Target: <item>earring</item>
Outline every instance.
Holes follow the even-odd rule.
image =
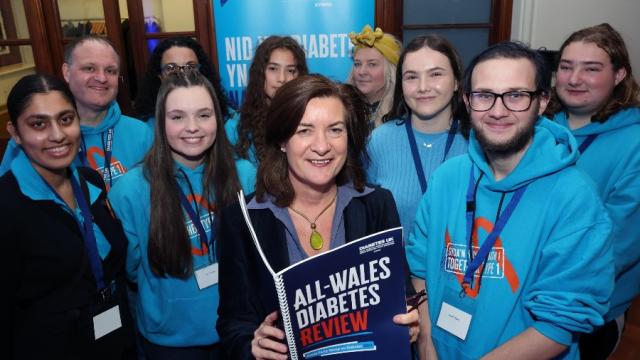
[[[286,152],[286,150],[284,146],[282,146],[281,148],[280,146],[280,151],[284,153]]]

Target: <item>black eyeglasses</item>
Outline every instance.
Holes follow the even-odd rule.
[[[527,111],[530,107],[533,99],[541,93],[541,90],[531,91],[520,90],[505,92],[500,94],[487,91],[474,91],[467,94],[470,108],[475,111],[482,112],[490,110],[494,105],[497,98],[501,98],[504,105],[508,110],[515,112],[520,112]]]
[[[179,72],[195,71],[195,70],[199,71],[202,66],[198,63],[190,62],[184,65],[178,65],[174,63],[168,63],[161,66],[161,71],[162,75],[166,76],[173,73]]]

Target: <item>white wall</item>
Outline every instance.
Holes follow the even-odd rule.
[[[573,32],[582,28],[607,22],[620,32],[624,39],[631,58],[632,67],[635,79],[640,80],[640,0],[514,0],[512,20],[512,39],[522,41],[534,48],[545,47],[550,50],[558,50],[564,40]]]

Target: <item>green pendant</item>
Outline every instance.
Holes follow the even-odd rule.
[[[313,229],[310,238],[310,243],[311,247],[315,250],[320,250],[323,246],[323,239],[321,235],[317,230]]]

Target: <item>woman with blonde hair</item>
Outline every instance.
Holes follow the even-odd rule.
[[[401,51],[401,44],[393,35],[383,32],[379,27],[374,30],[367,24],[360,33],[350,33],[349,36],[354,47],[353,60],[354,61],[352,70],[348,77],[346,82],[355,86],[364,96],[370,108],[371,115],[370,122],[372,128],[382,124],[382,117],[391,110],[394,95],[396,67]]]

